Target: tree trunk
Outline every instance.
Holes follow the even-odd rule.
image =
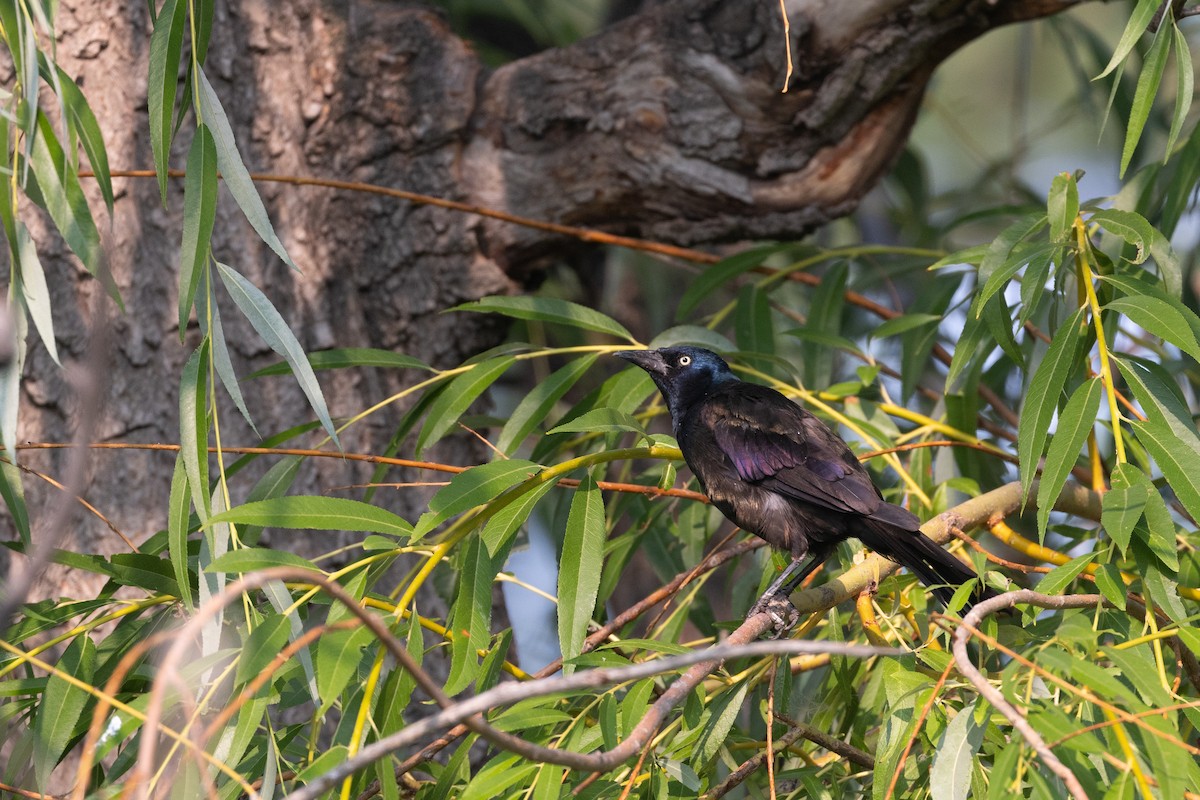
[[[1053,13],[1070,4],[1065,0],[954,0],[836,4],[799,0],[788,4],[795,71],[786,94],[783,28],[777,3],[688,0],[660,5],[575,45],[522,59],[489,73],[435,11],[385,2],[217,0],[212,43],[205,68],[232,121],[243,157],[251,170],[376,183],[534,218],[689,245],[746,238],[797,237],[849,211],[884,173],[905,141],[933,67],[963,43],[1003,23]],[[308,350],[369,345],[404,352],[442,367],[499,342],[503,327],[481,316],[440,314],[452,305],[490,294],[520,292],[545,258],[569,243],[563,237],[469,214],[360,193],[261,183],[273,223],[302,272],[292,272],[258,241],[227,195],[219,202],[214,255],[246,274],[271,297]],[[180,345],[175,304],[183,186],[172,181],[164,211],[155,181],[122,178],[104,244],[127,311],[106,313],[113,326],[99,426],[102,441],[155,443],[178,441],[178,375],[200,335],[192,324]],[[67,73],[77,76],[100,121],[114,169],[147,168],[146,69],[150,22],[144,3],[63,0],[59,10],[57,54]],[[164,526],[173,457],[169,453],[95,452],[86,497],[135,542]],[[54,289],[59,348],[67,362],[84,359],[93,311],[108,302],[44,223],[34,231]],[[20,439],[66,442],[81,411],[74,405],[70,369],[60,371],[36,343],[27,365]],[[320,376],[334,415],[355,413],[398,390],[411,375],[361,369]],[[247,401],[264,436],[312,416],[290,377],[247,382]],[[222,315],[241,376],[277,359],[229,306]],[[342,443],[348,451],[381,452],[403,410],[395,406],[354,428]],[[332,460],[302,475],[297,491],[317,492],[364,481],[366,470]],[[71,549],[108,553],[125,547],[90,514],[75,527]],[[220,425],[225,446],[256,441],[247,427],[228,409]],[[35,524],[62,497],[27,478]],[[481,457],[474,443],[463,441],[444,446],[438,458],[470,464]],[[53,475],[62,468],[61,455],[27,450],[21,461]],[[395,502],[411,514],[423,498],[407,493]],[[182,167],[189,137],[184,135],[171,161]]]

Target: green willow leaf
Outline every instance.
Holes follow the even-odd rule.
[[[209,129],[203,125],[199,125],[188,154],[185,184],[183,230],[180,254],[178,310],[180,342],[184,341],[188,321],[202,273],[208,262],[215,216],[217,192],[217,172],[216,147]]]
[[[35,246],[24,223],[18,220],[16,227],[17,239],[15,248],[19,266],[19,294],[31,317],[44,345],[55,364],[61,366],[55,338],[50,295],[43,268]]]
[[[1046,574],[1038,584],[1038,592],[1050,595],[1057,595],[1061,593],[1094,561],[1096,557],[1096,553],[1089,553],[1072,559],[1065,563],[1056,567]]]
[[[475,365],[468,371],[454,377],[445,390],[440,392],[429,408],[425,423],[418,434],[415,450],[417,457],[451,431],[471,404],[511,366],[514,360],[511,356],[502,356]]]
[[[277,613],[271,613],[249,633],[243,643],[234,682],[235,687],[243,686],[262,672],[279,653],[289,641],[290,621],[287,616]]]
[[[45,690],[38,705],[34,729],[37,745],[34,749],[34,765],[37,785],[43,792],[47,787],[51,772],[64,755],[71,740],[77,736],[86,716],[86,709],[93,701],[88,693],[72,684],[58,674],[52,674],[47,681]],[[73,638],[56,665],[60,671],[85,683],[93,682],[96,663],[96,646],[85,632]]]
[[[1068,240],[1072,232],[1076,217],[1079,212],[1079,200],[1077,183],[1071,174],[1064,172],[1057,175],[1053,178],[1047,201],[1047,214],[1052,242],[1063,242]]]
[[[505,490],[528,479],[541,471],[542,467],[530,461],[519,459],[501,459],[470,468],[454,476],[446,486],[439,490],[429,502],[429,511],[423,514],[411,532],[412,541],[419,540],[439,525],[457,515],[493,501]]]
[[[1119,237],[1136,248],[1134,263],[1142,263],[1148,255],[1148,248],[1157,235],[1155,230],[1145,218],[1138,213],[1114,209],[1104,209],[1095,212],[1088,218],[1088,222],[1097,224],[1101,227]]]
[[[1168,29],[1173,25],[1164,25],[1158,31],[1142,66],[1135,91],[1121,159],[1119,175],[1123,178],[1142,135],[1161,82],[1167,58],[1175,38]]]
[[[1131,422],[1138,439],[1155,460],[1174,492],[1193,519],[1200,519],[1200,440],[1195,430],[1182,424],[1172,415],[1164,414],[1148,418],[1145,422]]]
[[[331,630],[321,637],[316,646],[315,666],[318,691],[323,701],[317,715],[323,715],[338,699],[358,670],[364,648],[373,640],[373,633],[364,626],[347,630]]]
[[[241,391],[239,382],[236,375],[225,338],[218,307],[215,302],[210,302],[211,326],[206,320],[201,320],[201,329],[210,340],[214,367],[218,377],[238,410],[256,436],[261,437],[253,420]]]
[[[961,708],[946,727],[933,758],[930,770],[930,790],[932,800],[965,800],[971,796],[971,774],[976,756],[983,741],[985,726],[975,722],[975,702]]]
[[[1107,533],[1123,554],[1128,550],[1134,528],[1142,517],[1149,497],[1148,481],[1138,468],[1130,464],[1119,464],[1113,471],[1110,490],[1102,496],[1102,525]]]
[[[195,608],[189,571],[189,559],[188,540],[191,504],[186,469],[182,452],[175,461],[169,498],[168,515],[168,553],[180,591],[180,601],[189,609]]]
[[[269,300],[256,286],[235,270],[220,262],[216,262],[223,284],[239,309],[255,330],[275,352],[284,357],[291,367],[297,381],[326,432],[340,450],[340,444],[319,384],[302,348],[282,317]]]
[[[315,371],[359,367],[377,367],[391,369],[417,369],[429,372],[433,370],[427,364],[413,357],[387,350],[371,348],[343,348],[309,352],[306,357]],[[249,375],[248,380],[267,376],[286,375],[291,374],[291,368],[285,361],[261,369]]]
[[[31,533],[29,516],[19,469],[8,459],[0,459],[0,495],[3,499],[9,515],[18,534],[22,545],[28,547],[31,541]]]
[[[563,672],[570,675],[574,668],[568,661],[580,654],[589,624],[593,617],[604,559],[604,546],[607,535],[603,500],[599,488],[590,476],[581,482],[573,497],[566,527],[558,576],[558,635],[564,663]]]
[[[737,716],[743,708],[745,696],[750,684],[749,680],[743,680],[736,686],[726,690],[710,703],[705,712],[706,721],[692,751],[692,761],[696,768],[702,770],[724,744]]]
[[[120,294],[106,267],[100,237],[74,166],[70,164],[49,120],[44,113],[37,114],[37,132],[33,139],[31,158],[33,169],[32,181],[26,186],[29,197],[46,210],[69,247],[88,271],[100,281],[119,308],[124,309]]]
[[[546,420],[554,407],[591,367],[600,354],[590,354],[574,360],[557,370],[546,379],[539,382],[522,399],[507,420],[496,442],[496,448],[501,452],[507,453],[518,445],[542,423]]]
[[[769,245],[742,251],[706,268],[695,280],[691,280],[679,302],[676,316],[676,320],[687,320],[701,301],[720,288],[730,286],[737,277],[762,265],[767,258],[782,249],[780,245]]]
[[[1111,564],[1104,564],[1099,566],[1094,575],[1095,582],[1102,595],[1115,607],[1123,611],[1126,607],[1127,591],[1118,568]]]
[[[734,319],[734,337],[740,349],[749,352],[771,354],[775,352],[774,339],[774,328],[772,323],[768,294],[750,283],[740,288]]]
[[[1200,362],[1200,343],[1197,339],[1192,323],[1184,313],[1166,301],[1151,295],[1133,295],[1114,299],[1107,304],[1104,309],[1122,314],[1129,320],[1151,334],[1175,346]],[[1193,311],[1190,316],[1196,317]]]
[[[393,513],[379,507],[353,499],[321,496],[298,495],[271,498],[242,504],[209,519],[205,526],[217,524],[222,522],[289,529],[370,532],[408,538],[413,528],[407,521]]]
[[[216,558],[204,568],[207,573],[246,573],[278,566],[295,567],[310,570],[316,573],[321,572],[314,563],[294,553],[266,548],[247,547],[229,551]]]
[[[1177,84],[1174,111],[1164,154],[1164,164],[1172,152],[1188,116],[1194,93],[1194,80],[1193,63],[1187,38],[1173,19],[1170,23],[1176,61],[1175,68]]]
[[[448,633],[451,643],[451,665],[444,691],[451,696],[459,693],[475,679],[481,669],[477,653],[487,647],[490,639],[490,625],[492,610],[492,585],[508,554],[507,548],[491,556],[478,536],[470,536],[461,549],[458,564],[458,584],[453,602]]]
[[[207,368],[209,342],[205,340],[189,358],[184,367],[181,378],[180,401],[181,458],[187,475],[187,483],[190,489],[192,503],[201,521],[207,520],[210,515],[210,506],[208,500],[208,438],[209,434]]]
[[[609,334],[632,343],[637,343],[632,335],[624,326],[607,316],[593,309],[568,301],[556,298],[525,296],[489,296],[476,301],[459,305],[447,310],[480,313],[495,313],[519,319],[559,324],[574,328]]]
[[[1161,4],[1158,0],[1139,0],[1106,67],[1096,78],[1103,78],[1109,74],[1128,56],[1141,36],[1146,30]]]
[[[115,200],[112,187],[111,174],[102,132],[95,116],[83,93],[67,73],[55,64],[54,69],[58,80],[57,85],[61,100],[69,116],[73,128],[77,133],[109,213],[112,213]]]
[[[1052,339],[1049,349],[1030,380],[1018,427],[1018,452],[1023,497],[1027,497],[1049,433],[1049,425],[1059,404],[1059,399],[1071,371],[1078,363],[1084,337],[1083,323],[1085,310],[1079,309],[1059,327]]]
[[[843,330],[843,311],[845,303],[845,290],[849,275],[849,264],[840,260],[823,275],[820,283],[813,292],[806,327],[833,335],[841,335]],[[802,375],[807,386],[827,386],[833,382],[835,351],[811,341],[803,341],[801,347]],[[763,331],[759,334],[766,346],[742,347],[757,353],[773,354],[775,350],[774,333],[767,296],[762,297],[762,310],[757,312],[763,321]]]
[[[1104,390],[1101,378],[1096,377],[1081,385],[1072,395],[1059,415],[1058,425],[1048,447],[1037,497],[1038,509],[1037,513],[1039,541],[1044,540],[1046,527],[1051,509],[1080,453],[1089,433],[1095,424],[1100,403]]]
[[[226,187],[252,227],[263,241],[292,269],[298,269],[275,232],[262,200],[238,151],[231,127],[220,101],[202,69],[196,74],[201,120],[211,131],[216,148],[217,163]]]
[[[148,91],[147,97],[150,125],[151,148],[163,205],[167,205],[168,160],[173,130],[173,122],[183,37],[187,26],[187,0],[166,0],[158,13],[150,39]]]
[[[917,314],[906,314],[887,321],[880,325],[872,331],[869,332],[869,336],[874,339],[882,339],[897,335],[911,330],[941,323],[943,316],[935,314],[915,313]]]
[[[602,407],[587,412],[567,422],[553,428],[547,433],[554,434],[574,432],[578,433],[619,431],[636,433],[649,440],[649,435],[637,419],[630,414],[614,408]]]

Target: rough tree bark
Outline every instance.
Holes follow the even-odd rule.
[[[218,0],[207,71],[235,126],[242,152],[252,170],[373,182],[533,217],[689,245],[752,237],[795,237],[850,211],[889,166],[908,134],[932,69],[962,44],[1002,24],[1058,12],[1071,0],[866,0],[854,3],[796,0],[788,3],[796,72],[783,95],[785,49],[777,2],[696,0],[665,3],[572,46],[539,54],[490,72],[433,10],[385,2]],[[227,197],[219,204],[215,255],[249,274],[274,300],[308,349],[370,345],[406,352],[438,365],[450,365],[498,341],[500,326],[483,318],[438,314],[449,306],[488,294],[521,292],[545,258],[567,244],[561,237],[465,214],[357,194],[266,184],[261,186],[279,234],[304,272],[293,274],[256,240]],[[153,180],[117,179],[118,200],[105,245],[128,312],[110,314],[114,340],[99,428],[105,441],[173,442],[177,440],[177,375],[191,348],[180,345],[174,317],[182,187],[174,182],[164,211]],[[56,52],[67,72],[78,77],[101,122],[115,169],[144,168],[151,163],[145,108],[149,20],[144,3],[63,0]],[[172,459],[161,454],[97,453],[87,496],[135,541],[164,526]],[[38,243],[53,280],[60,352],[77,361],[87,348],[91,310],[105,305],[104,297],[43,225]],[[68,377],[34,344],[26,373],[21,439],[65,442],[76,416]],[[335,413],[356,411],[387,396],[411,376],[364,371],[321,378]],[[266,432],[311,415],[289,379],[251,382],[246,397]],[[223,315],[241,374],[275,359],[232,310]],[[379,451],[400,411],[394,410],[357,429],[344,445],[351,450]],[[98,520],[80,518],[73,547],[102,553],[122,547]],[[335,462],[301,479],[309,492],[362,480],[355,468]],[[226,413],[225,444],[252,442],[248,429]],[[52,454],[26,453],[25,462],[52,473],[61,466]],[[441,457],[471,461],[476,455],[460,442]],[[33,507],[60,500],[29,483]],[[171,163],[182,166],[183,140]]]

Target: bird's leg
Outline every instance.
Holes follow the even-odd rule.
[[[770,614],[775,624],[775,630],[777,638],[792,628],[800,618],[790,600],[790,595],[802,582],[827,560],[830,550],[815,550],[810,553],[806,564],[804,555],[794,559],[768,587],[751,609],[748,616],[765,612]]]

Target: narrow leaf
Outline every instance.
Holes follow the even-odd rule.
[[[475,365],[468,371],[456,376],[444,391],[440,393],[431,405],[424,425],[418,434],[415,451],[419,458],[425,448],[436,443],[454,428],[460,417],[483,392],[512,365],[514,359],[510,356],[502,356]]]
[[[439,490],[429,502],[429,511],[423,514],[411,534],[414,541],[423,537],[439,525],[452,517],[496,499],[505,490],[528,479],[540,471],[542,467],[529,461],[520,459],[505,459],[491,462],[473,467],[454,476],[448,485]]]
[[[1135,295],[1113,299],[1105,306],[1106,310],[1115,311],[1122,314],[1147,332],[1175,346],[1200,362],[1200,342],[1185,315],[1167,302],[1151,295]]]
[[[114,201],[110,170],[102,133],[97,120],[83,93],[66,72],[56,65],[54,68],[57,74],[60,97],[70,117],[74,129],[78,135],[110,215],[113,211]]]
[[[318,568],[310,561],[292,552],[262,548],[248,547],[229,551],[214,559],[204,570],[209,573],[245,573],[277,566],[290,566],[319,572]]]
[[[1158,234],[1142,215],[1133,212],[1116,209],[1104,209],[1095,212],[1088,219],[1089,223],[1094,223],[1137,248],[1134,263],[1142,263],[1148,255],[1148,247]]]
[[[273,350],[283,356],[291,367],[297,381],[326,432],[340,450],[340,444],[319,385],[299,343],[279,313],[264,294],[241,274],[220,262],[216,262],[225,287],[236,304],[257,332]]]
[[[199,69],[196,77],[202,121],[211,131],[216,148],[217,162],[223,179],[227,188],[253,228],[267,245],[292,269],[298,269],[276,234],[261,198],[238,151],[231,127],[219,99],[209,82],[203,70]]]
[[[1160,415],[1145,422],[1131,423],[1139,440],[1155,460],[1174,492],[1193,519],[1200,519],[1200,440],[1194,428],[1185,427],[1172,415]]]
[[[1123,178],[1138,144],[1158,91],[1165,66],[1174,38],[1165,28],[1174,26],[1164,26],[1158,31],[1142,66],[1135,91],[1125,140],[1122,153],[1119,175]]]
[[[707,710],[708,718],[692,752],[692,763],[702,771],[723,744],[744,704],[744,699],[749,686],[749,681],[743,680],[734,688],[725,691],[712,702]]]
[[[1038,522],[1039,540],[1044,539],[1047,521],[1055,499],[1060,493],[1097,418],[1097,413],[1104,390],[1101,378],[1097,377],[1086,382],[1075,391],[1060,414],[1057,428],[1048,448],[1038,492]]]
[[[209,429],[207,411],[207,372],[208,342],[204,341],[193,353],[185,364],[181,377],[180,400],[181,458],[185,467],[193,505],[201,521],[207,520],[210,514],[210,507],[208,503],[208,439]]]
[[[1068,376],[1077,363],[1084,335],[1083,321],[1085,309],[1078,309],[1056,332],[1046,354],[1034,373],[1026,393],[1018,428],[1018,451],[1023,497],[1027,497],[1045,443],[1049,435],[1049,425],[1058,406],[1060,396]]]
[[[1193,65],[1187,38],[1173,19],[1171,25],[1176,63],[1175,68],[1177,80],[1175,106],[1167,142],[1165,148],[1164,160],[1170,156],[1187,119],[1194,93],[1194,78]]]
[[[51,300],[45,274],[34,244],[24,223],[18,220],[16,229],[17,233],[16,251],[19,265],[20,293],[44,345],[55,364],[61,366],[58,354],[51,311]]]
[[[1103,78],[1109,74],[1127,57],[1149,25],[1161,3],[1157,0],[1139,0],[1124,30],[1108,64],[1095,79]]]
[[[202,273],[208,261],[215,217],[217,190],[217,173],[216,148],[211,134],[206,126],[200,124],[193,139],[187,161],[184,202],[183,235],[180,253],[178,313],[180,341],[184,340],[188,321]]]
[[[448,633],[451,643],[451,666],[444,691],[449,695],[456,695],[474,680],[479,670],[478,651],[487,647],[490,637],[490,625],[492,609],[492,585],[503,561],[507,556],[507,550],[490,557],[478,536],[472,536],[467,539],[459,560],[458,580]]]
[[[751,249],[740,252],[706,268],[696,279],[690,281],[680,300],[675,319],[682,320],[689,319],[697,305],[708,296],[720,288],[730,286],[737,277],[761,265],[770,256],[781,249],[779,245],[771,245]]]
[[[604,333],[636,344],[636,340],[624,326],[607,316],[588,307],[557,298],[526,296],[489,296],[476,301],[459,305],[448,310],[482,313],[495,313],[519,319],[559,324],[574,328]]]
[[[344,348],[309,352],[306,357],[315,371],[355,367],[380,367],[390,369],[418,369],[431,372],[431,367],[416,358],[392,351],[372,348]],[[292,374],[290,367],[285,361],[260,369],[247,377],[251,379],[267,376]]]
[[[168,553],[180,591],[180,600],[188,610],[194,606],[189,569],[189,560],[188,539],[191,503],[186,469],[182,452],[181,453],[176,457],[169,498],[168,515]]]
[[[37,717],[34,727],[37,743],[34,749],[34,761],[37,784],[42,791],[46,790],[51,772],[61,759],[84,718],[91,697],[84,690],[73,685],[58,674],[52,674],[47,681],[45,690],[37,709]],[[92,683],[96,662],[96,647],[88,635],[84,633],[73,638],[56,665],[59,670],[85,683]]]
[[[592,478],[586,477],[574,494],[566,527],[558,578],[558,630],[560,646],[564,661],[563,674],[569,674],[574,670],[569,660],[579,654],[595,609],[603,562],[603,553],[606,536],[604,505],[600,490]]]
[[[1123,554],[1128,550],[1134,528],[1142,517],[1147,503],[1149,491],[1144,483],[1131,479],[1131,472],[1141,472],[1136,467],[1129,464],[1120,464],[1114,471],[1112,477],[1112,488],[1102,496],[1102,524],[1106,532]]]
[[[205,525],[213,525],[221,522],[290,529],[371,532],[406,537],[412,532],[412,527],[406,520],[377,506],[347,498],[299,495],[273,498],[242,504],[211,518]]]
[[[150,123],[151,147],[163,205],[167,204],[166,196],[168,161],[173,128],[173,122],[183,37],[186,29],[187,2],[183,0],[166,0],[157,15],[150,41],[148,89],[147,99]]]
[[[1072,559],[1064,564],[1056,567],[1048,573],[1039,581],[1037,590],[1047,595],[1057,595],[1062,593],[1088,565],[1096,559],[1096,553],[1090,553]]]
[[[975,757],[982,743],[985,727],[975,721],[975,702],[964,706],[947,725],[933,759],[930,771],[930,788],[932,800],[965,800],[971,796],[971,774]]]
[[[508,453],[547,419],[555,405],[578,381],[585,374],[598,358],[598,354],[590,354],[585,357],[573,360],[533,387],[508,418],[496,442],[497,449],[501,452]]]
[[[642,436],[648,438],[648,434],[636,418],[629,414],[614,408],[602,407],[590,411],[551,429],[548,433],[553,434],[575,432],[623,431],[637,433]]]
[[[1069,173],[1063,172],[1053,178],[1047,201],[1047,210],[1052,242],[1065,242],[1071,234],[1079,208],[1078,186],[1073,176]]]

